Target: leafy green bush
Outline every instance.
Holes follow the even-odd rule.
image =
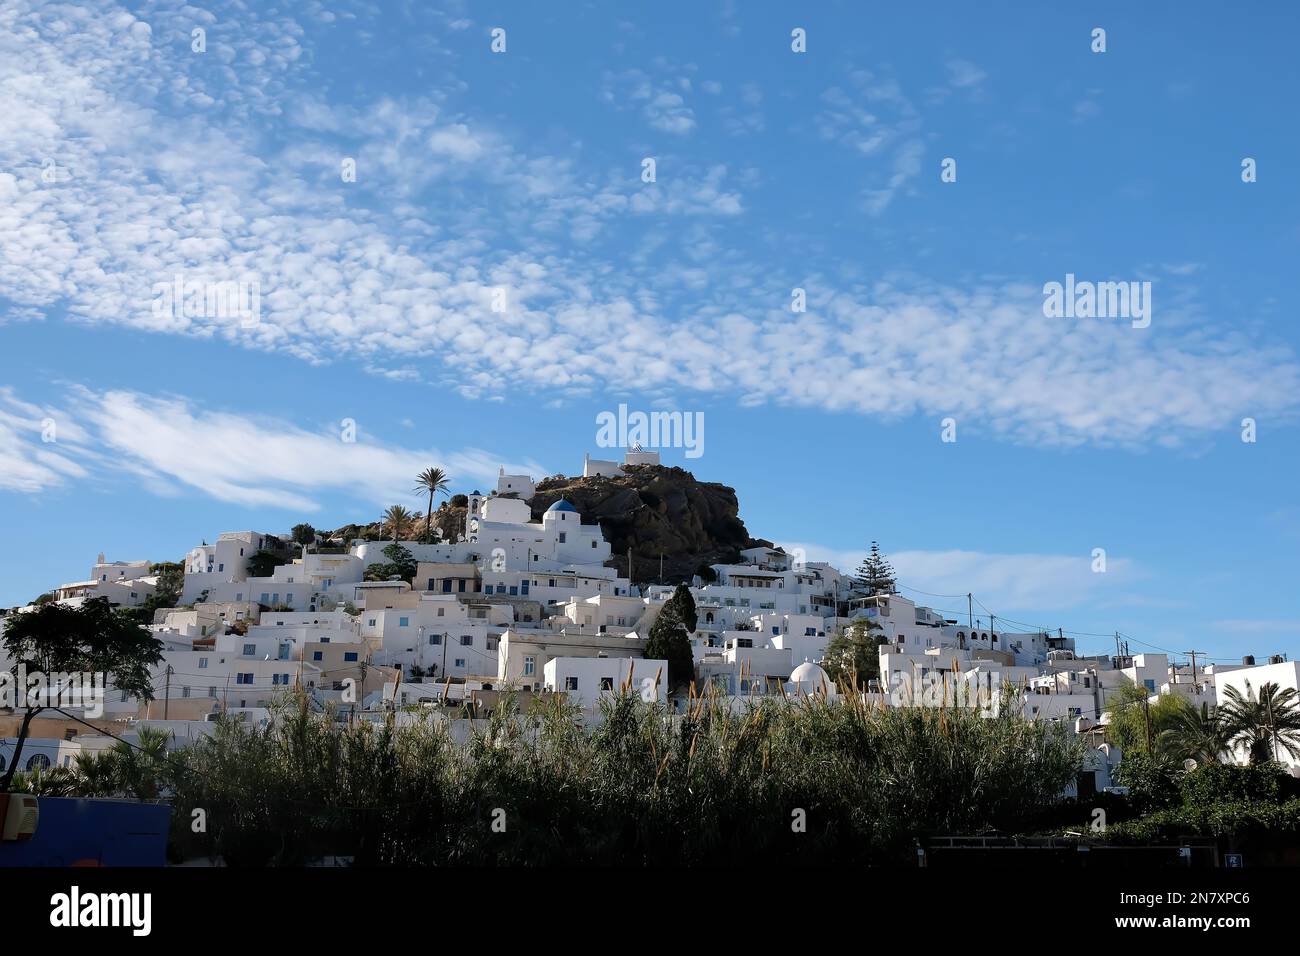
[[[1008,716],[989,720],[967,711],[880,708],[851,703],[769,701],[733,714],[715,697],[695,698],[683,716],[625,693],[606,701],[603,724],[590,734],[579,725],[576,711],[555,700],[522,715],[511,700],[503,701],[464,745],[453,745],[442,725],[336,724],[292,702],[264,729],[222,720],[213,736],[187,749],[174,777],[174,838],[178,855],[211,854],[233,865],[295,864],[323,854],[353,855],[359,864],[730,864],[786,862],[867,862],[909,859],[914,838],[934,833],[1018,830],[1053,806],[1080,764],[1080,747],[1061,728]],[[207,832],[193,833],[194,810],[203,809]]]

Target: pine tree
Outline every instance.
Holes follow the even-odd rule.
[[[855,585],[867,596],[895,593],[896,588],[895,571],[880,550],[877,542],[873,540],[869,552],[860,565],[855,575]]]
[[[662,659],[668,662],[668,685],[670,689],[690,682],[694,676],[694,663],[689,636],[696,628],[698,621],[694,599],[689,589],[683,584],[679,584],[671,598],[666,601],[651,627],[643,654],[648,659]]]

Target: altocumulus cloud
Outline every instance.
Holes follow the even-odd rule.
[[[1037,287],[1024,283],[838,282],[842,262],[809,280],[809,312],[793,317],[779,265],[721,253],[693,262],[671,241],[643,258],[591,243],[613,223],[642,216],[648,228],[672,235],[683,222],[744,230],[747,206],[724,166],[687,167],[653,186],[563,157],[533,154],[443,104],[456,85],[413,104],[384,99],[368,110],[312,100],[311,24],[242,10],[231,19],[162,1],[145,21],[112,6],[91,10],[10,0],[0,11],[0,258],[0,286],[23,316],[36,309],[158,333],[208,337],[319,362],[346,356],[377,370],[420,374],[473,396],[499,397],[508,390],[534,390],[560,399],[637,382],[645,391],[698,393],[883,416],[947,416],[1012,440],[1039,443],[1177,443],[1232,429],[1243,416],[1294,417],[1300,398],[1300,364],[1289,349],[1256,343],[1211,322],[1194,327],[1167,309],[1142,335],[1119,323],[1047,320]],[[916,110],[893,81],[853,73],[837,89],[863,90],[870,115],[832,95],[820,120],[824,134],[862,154],[892,157],[870,200],[879,211],[916,176]],[[256,275],[262,290],[261,321],[251,329],[221,318],[154,314],[151,289],[178,273],[215,282]],[[357,142],[387,176],[362,176],[349,193],[324,158],[350,155]],[[234,475],[206,480],[210,491],[249,500],[298,500]],[[197,17],[209,25],[209,66],[201,70],[182,41]],[[396,170],[418,168],[395,205],[371,201]],[[23,460],[29,485],[67,466],[53,452]],[[434,203],[426,190],[446,180],[481,182],[493,188],[449,190]],[[47,158],[58,168],[53,182],[42,176]],[[505,311],[491,310],[496,291],[504,291]],[[871,119],[888,116],[883,141]]]

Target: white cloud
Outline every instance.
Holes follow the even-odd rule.
[[[689,134],[696,126],[695,113],[679,90],[687,90],[690,83],[673,82],[671,78],[655,78],[638,68],[619,72],[607,72],[603,79],[601,96],[604,101],[620,109],[630,107],[638,108],[648,125],[660,131],[677,135]]]
[[[63,485],[71,479],[84,477],[88,471],[75,459],[77,444],[83,436],[74,425],[52,411],[20,401],[9,387],[0,387],[0,490],[24,493],[35,493]]]
[[[429,149],[436,155],[445,155],[462,162],[469,162],[480,156],[484,149],[484,145],[471,135],[467,126],[463,124],[454,124],[447,127],[434,130],[428,140]]]
[[[96,392],[78,386],[69,393],[66,411],[46,411],[21,402],[8,390],[0,390],[0,489],[34,492],[65,484],[65,479],[121,471],[139,480],[151,493],[174,494],[179,486],[236,505],[310,512],[319,508],[319,494],[343,494],[377,506],[409,500],[414,475],[428,466],[442,466],[458,485],[492,485],[502,464],[512,473],[550,474],[535,461],[509,462],[477,447],[450,451],[383,444],[368,437],[365,421],[356,422],[356,441],[345,441],[342,422],[313,432],[285,420],[201,409],[183,398],[154,396],[123,390]],[[48,416],[58,424],[58,444],[44,447],[40,439],[40,421]]]
[[[940,551],[911,550],[889,554],[902,593],[919,604],[950,612],[967,610],[965,595],[969,592],[995,614],[1066,609],[1122,596],[1122,589],[1138,580],[1138,568],[1126,558],[1110,558],[1105,574],[1092,572],[1092,554],[1071,555],[1049,554],[1004,554],[955,549]],[[803,548],[809,561],[825,561],[847,573],[854,573],[865,552],[839,550],[812,543],[782,543],[786,549]],[[1051,622],[1026,621],[1030,624],[1051,626]],[[982,614],[977,603],[976,614]]]
[[[978,89],[988,77],[985,71],[972,62],[958,58],[952,58],[945,64],[949,74],[949,82],[955,89]]]
[[[822,96],[823,107],[815,119],[816,130],[824,140],[845,145],[873,163],[867,167],[870,181],[864,192],[863,208],[869,215],[876,216],[884,212],[898,193],[906,188],[919,175],[923,146],[918,134],[922,124],[919,114],[896,81],[867,71],[857,71],[850,75],[851,84],[848,89],[838,85],[827,89]]]

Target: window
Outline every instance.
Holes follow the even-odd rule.
[[[47,755],[38,753],[30,757],[26,764],[26,771],[40,771],[48,769],[51,765],[51,761]]]
[[[559,535],[559,543],[566,543],[566,533],[562,532]]]
[[[358,652],[345,652],[344,657],[344,662],[356,662],[358,659]]]
[[[376,626],[377,620],[376,618],[370,618],[368,621],[368,627],[372,627]]]
[[[805,636],[816,636],[816,627],[805,627]]]
[[[237,684],[252,685],[254,675],[250,673],[237,673]]]
[[[1143,683],[1147,690],[1153,692],[1155,691],[1155,681],[1152,679],[1147,679],[1143,681]]]
[[[438,634],[431,634],[428,639],[429,645],[440,645],[442,641],[442,636]]]
[[[206,669],[208,666],[208,658],[204,657],[200,657],[198,661],[198,667],[201,669]]]
[[[182,698],[189,698],[191,695],[191,689],[188,685],[182,686]]]
[[[466,591],[466,579],[458,579],[458,592],[463,593]]]
[[[444,616],[445,614],[445,609],[441,607],[437,609],[437,616]]]
[[[602,691],[613,691],[613,677],[602,677],[600,680],[600,686]]]
[[[473,635],[461,635],[460,641],[462,646],[472,646],[473,642]]]
[[[243,645],[242,656],[254,656],[256,653],[256,644],[246,643]]]
[[[575,676],[569,676],[565,678],[565,691],[578,691],[578,678]]]
[[[442,593],[451,593],[452,589],[452,582],[450,578],[447,578],[442,580]]]
[[[463,658],[455,658],[454,665],[458,668],[464,669],[466,666],[466,660]]]
[[[524,659],[524,676],[533,676],[535,673],[535,667],[536,661],[534,656],[526,656]]]
[[[529,594],[529,581],[526,579],[522,581],[520,586],[521,590],[521,595],[525,596]]]
[[[594,540],[591,541],[591,546],[593,549],[597,547],[597,542]]]
[[[313,661],[319,661],[323,660],[323,652],[318,650],[313,652]]]
[[[409,618],[404,616],[399,618],[399,627],[405,627],[409,626]]]

